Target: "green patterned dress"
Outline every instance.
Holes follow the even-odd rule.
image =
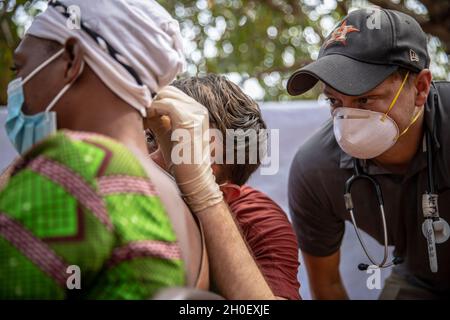
[[[152,183],[137,159],[125,146],[105,136],[69,131],[61,131],[35,146],[15,168],[8,182],[0,191],[0,299],[62,299],[71,298],[94,299],[149,299],[162,287],[185,285],[185,273],[179,247],[169,219]],[[73,289],[74,277],[78,268],[81,281],[81,289]]]

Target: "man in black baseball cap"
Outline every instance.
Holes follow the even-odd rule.
[[[346,220],[351,220],[360,238],[359,229],[364,230],[382,244],[395,246],[394,258],[384,255],[383,259],[376,260],[362,242],[368,261],[357,266],[361,270],[394,266],[391,276],[387,280],[379,298],[392,299],[425,299],[448,298],[450,293],[450,229],[447,223],[450,219],[450,83],[443,81],[433,81],[429,69],[430,59],[427,52],[427,38],[420,26],[412,17],[396,11],[370,8],[353,11],[341,21],[323,43],[317,60],[295,72],[287,82],[287,91],[292,95],[299,95],[308,91],[320,81],[330,104],[332,117],[298,150],[291,167],[289,186],[289,204],[294,225],[307,268],[313,297],[318,298],[347,298],[339,271],[340,247]]]
[[[292,95],[299,95],[309,90],[320,80],[342,93],[351,96],[356,96],[367,92],[376,87],[395,71],[402,67],[413,72],[419,72],[429,66],[430,60],[427,51],[427,39],[419,24],[411,17],[397,11],[368,9],[355,11],[345,18],[326,40],[322,46],[317,60],[295,72],[290,78],[287,85],[287,92]]]

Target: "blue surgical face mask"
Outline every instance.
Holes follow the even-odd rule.
[[[70,87],[73,82],[66,85],[54,98],[45,109],[45,111],[32,115],[26,115],[21,111],[25,101],[23,86],[35,75],[62,54],[65,51],[62,49],[45,61],[27,76],[24,80],[17,78],[9,83],[7,91],[8,97],[7,107],[8,111],[7,120],[5,126],[9,139],[19,153],[23,154],[33,146],[47,137],[56,132],[57,126],[56,113],[50,111],[62,96]]]

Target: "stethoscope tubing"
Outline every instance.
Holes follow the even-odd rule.
[[[386,268],[396,264],[401,263],[401,259],[395,257],[392,262],[386,263],[388,259],[388,236],[383,197],[381,187],[377,180],[373,177],[363,172],[358,159],[353,158],[354,170],[354,174],[345,182],[345,194],[344,192],[345,205],[349,213],[358,239],[367,257],[374,267]],[[384,255],[381,263],[377,263],[369,251],[364,241],[356,222],[351,192],[352,185],[357,180],[363,180],[367,180],[371,183],[375,190],[381,216],[383,228],[384,248]],[[439,216],[437,208],[435,216],[425,215],[425,210],[423,206],[425,220],[424,225],[426,231],[425,236],[427,240],[427,247],[429,258],[430,268],[432,272],[437,272],[438,268],[437,263],[436,244],[433,226],[433,221],[439,220]],[[431,144],[431,134],[426,131],[425,138],[425,148],[428,168],[427,169],[427,181],[428,187],[425,195],[436,197],[433,173],[433,163],[432,152],[430,148]],[[360,270],[365,270],[369,266],[365,264],[360,264]]]
[[[383,213],[382,214],[382,219],[384,235],[384,253],[383,260],[379,263],[378,264],[370,253],[363,239],[355,220],[353,209],[349,210],[352,222],[358,239],[367,257],[372,264],[380,268],[384,268],[392,266],[394,264],[391,262],[386,264],[386,262],[388,258],[388,247],[387,228],[386,221],[384,213],[384,207],[380,205],[380,209]]]

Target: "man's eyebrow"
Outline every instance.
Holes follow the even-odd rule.
[[[356,98],[382,98],[389,94],[385,91],[372,91],[358,97]]]
[[[325,90],[324,88],[323,93],[328,96],[328,95],[332,95],[334,94],[330,91],[326,89]]]

